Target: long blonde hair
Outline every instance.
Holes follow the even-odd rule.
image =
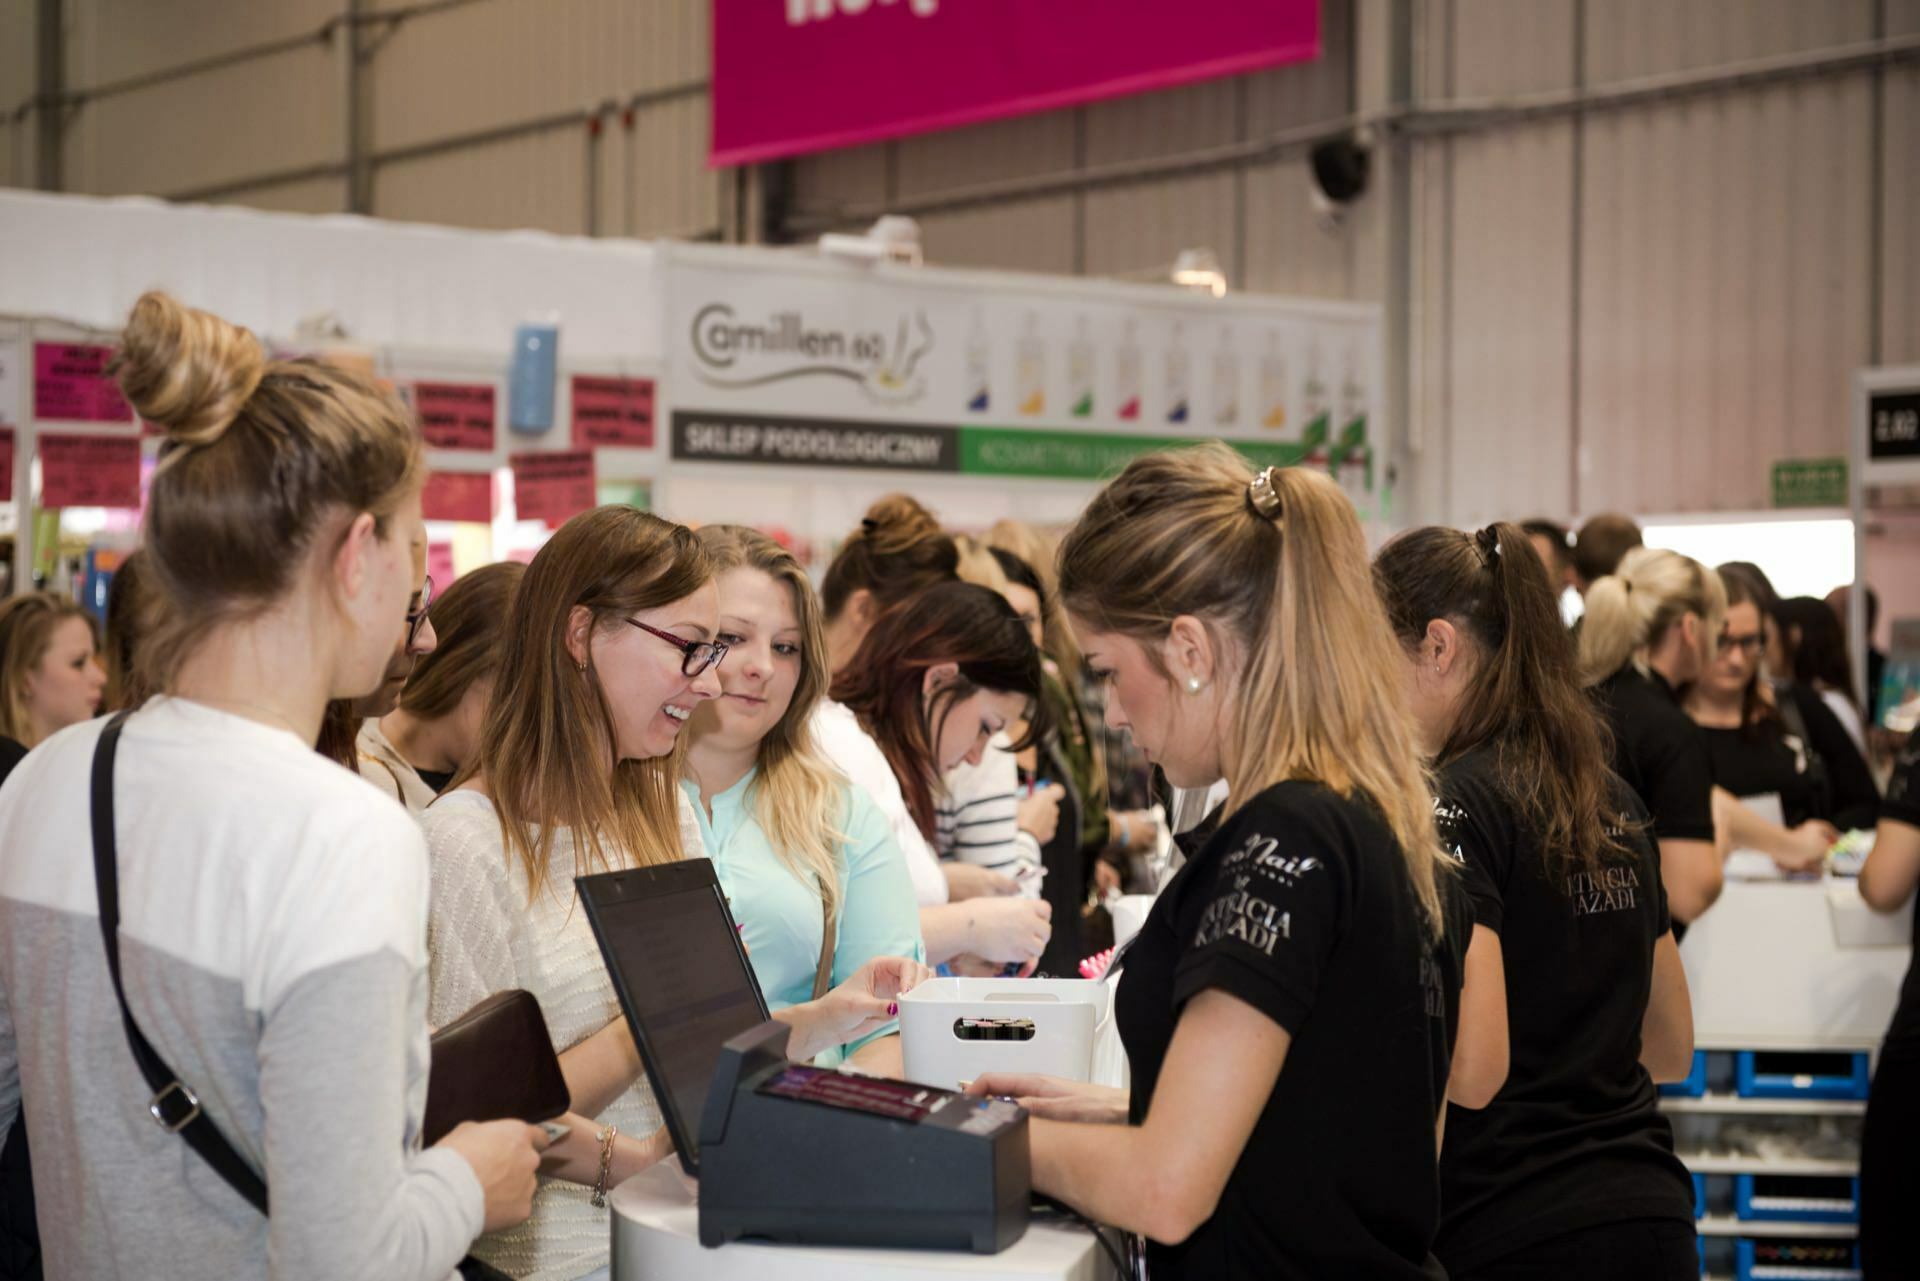
[[[1707,637],[1717,637],[1727,609],[1726,591],[1717,573],[1688,557],[1668,550],[1640,547],[1627,551],[1616,572],[1598,579],[1588,588],[1579,642],[1579,661],[1582,683],[1591,686],[1607,679],[1630,663],[1646,675],[1648,653],[1662,641],[1669,629],[1691,612],[1701,618]]]
[[[756,817],[777,855],[802,883],[816,882],[828,917],[839,914],[839,849],[845,838],[848,781],[817,748],[811,728],[812,716],[829,687],[830,675],[822,609],[804,569],[793,554],[763,533],[743,526],[707,526],[696,534],[717,575],[738,567],[758,570],[789,589],[801,633],[800,671],[788,709],[760,743],[752,792]]]
[[[1362,795],[1377,808],[1398,843],[1411,888],[1433,935],[1444,929],[1437,870],[1447,862],[1436,837],[1431,793],[1416,745],[1416,731],[1393,676],[1404,661],[1371,583],[1365,542],[1351,501],[1328,477],[1298,467],[1266,471],[1279,507],[1272,517],[1257,512],[1249,495],[1255,475],[1241,455],[1218,442],[1138,458],[1097,496],[1063,543],[1059,559],[1062,592],[1070,612],[1100,629],[1134,637],[1158,666],[1158,648],[1175,617],[1190,615],[1237,643],[1246,660],[1228,702],[1238,710],[1222,744],[1230,814],[1278,781],[1310,779],[1343,796]]]
[[[629,507],[610,504],[573,517],[538,551],[512,595],[492,699],[477,748],[453,786],[478,773],[484,774],[511,862],[517,859],[528,880],[530,902],[546,885],[557,830],[573,832],[577,876],[624,865],[655,865],[680,859],[678,780],[685,737],[669,757],[614,762],[614,716],[590,663],[577,666],[566,646],[570,615],[577,606],[591,612],[593,633],[619,627],[635,613],[683,599],[712,579],[710,561],[690,530]]]
[[[54,630],[69,619],[78,618],[93,626],[91,618],[76,602],[52,592],[41,591],[19,595],[0,604],[0,734],[30,748],[37,744],[32,715],[27,703],[27,687],[52,644]]]

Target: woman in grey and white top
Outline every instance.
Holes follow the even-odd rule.
[[[149,500],[145,538],[162,620],[141,651],[162,692],[126,721],[114,777],[122,975],[131,1016],[270,1193],[271,1215],[261,1215],[175,1134],[155,1125],[108,974],[89,856],[89,775],[102,721],[75,726],[49,739],[0,791],[0,1130],[10,1126],[25,1098],[48,1277],[448,1278],[476,1235],[527,1214],[542,1134],[518,1121],[461,1127],[432,1150],[419,1146],[427,1070],[425,933],[428,875],[422,836],[404,810],[312,752],[325,703],[373,689],[403,627],[424,465],[418,430],[399,403],[356,376],[311,362],[269,362],[254,336],[153,293],[137,304],[122,341],[118,377],[136,411],[167,434]]]

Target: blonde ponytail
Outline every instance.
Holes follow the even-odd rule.
[[[1690,558],[1668,550],[1642,547],[1628,550],[1615,573],[1596,580],[1588,590],[1580,631],[1579,664],[1582,683],[1589,686],[1605,681],[1630,663],[1644,671],[1649,651],[1658,645],[1671,626],[1690,612],[1700,617],[1709,635],[1716,635],[1726,611],[1725,589],[1716,573]]]
[[[1222,746],[1231,812],[1280,780],[1312,780],[1343,796],[1363,796],[1378,809],[1399,845],[1411,888],[1434,935],[1443,928],[1437,870],[1446,861],[1435,835],[1430,788],[1419,759],[1413,722],[1391,675],[1404,662],[1371,583],[1365,542],[1351,502],[1329,478],[1303,469],[1270,469],[1259,486],[1246,460],[1224,445],[1212,444],[1138,458],[1097,496],[1061,546],[1061,591],[1070,611],[1104,630],[1127,634],[1154,649],[1177,616],[1190,615],[1229,632],[1248,658],[1231,697],[1237,714]]]

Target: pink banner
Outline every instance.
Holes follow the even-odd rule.
[[[1316,58],[1320,53],[1319,0],[713,0],[713,165],[745,164],[1051,109]]]

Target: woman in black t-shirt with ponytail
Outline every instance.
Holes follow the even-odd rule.
[[[1575,655],[1540,559],[1519,527],[1502,523],[1474,535],[1433,526],[1393,539],[1375,559],[1374,578],[1406,658],[1407,695],[1437,773],[1437,811],[1443,843],[1463,866],[1477,913],[1461,1039],[1492,993],[1505,993],[1492,1021],[1506,1030],[1505,1082],[1482,1109],[1456,1069],[1441,1165],[1442,1225],[1434,1250],[1454,1281],[1690,1281],[1698,1275],[1691,1186],[1655,1100],[1654,1081],[1683,1077],[1693,1055],[1690,1006],[1644,808],[1608,765],[1608,734],[1575,678]],[[1504,986],[1479,981],[1484,951],[1504,973]]]
[[[1110,683],[1109,719],[1127,727],[1176,788],[1205,788],[1224,777],[1230,792],[1217,830],[1168,883],[1126,954],[1114,1014],[1131,1066],[1131,1093],[1032,1077],[986,1076],[973,1090],[1019,1096],[1035,1115],[1030,1132],[1033,1185],[1093,1218],[1146,1235],[1153,1281],[1439,1281],[1445,1275],[1430,1251],[1438,1219],[1437,1139],[1458,1017],[1470,906],[1438,841],[1410,718],[1385,676],[1396,661],[1394,641],[1366,581],[1366,546],[1351,502],[1325,477],[1301,468],[1251,472],[1242,456],[1218,444],[1138,458],[1095,498],[1061,546],[1061,592],[1090,665]]]

